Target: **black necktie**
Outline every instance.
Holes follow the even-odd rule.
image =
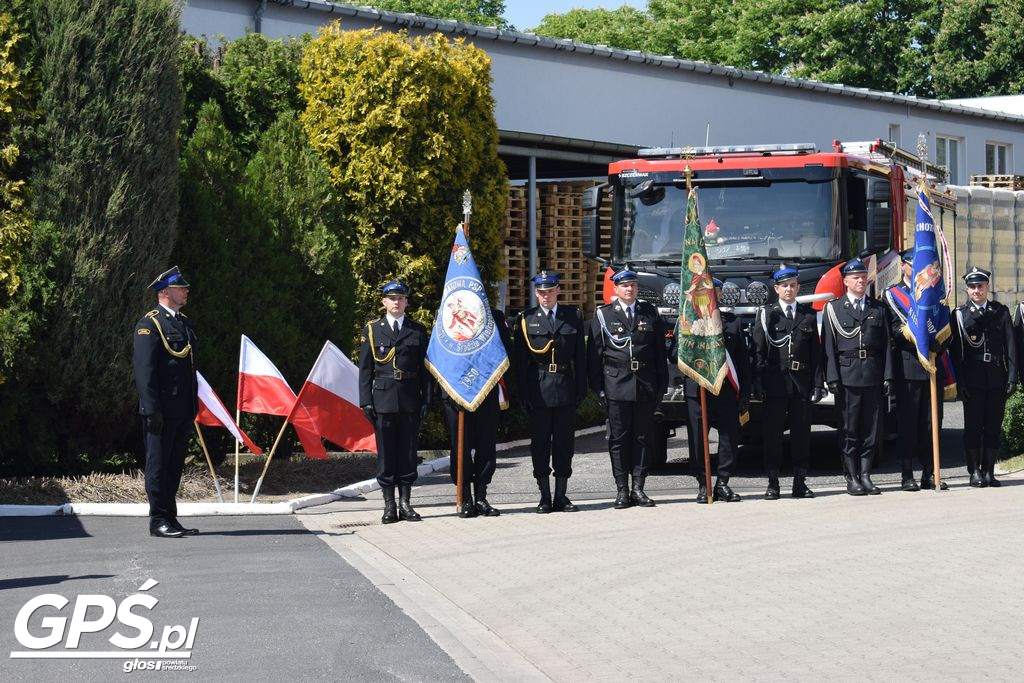
[[[549,323],[553,323],[553,310],[548,310],[547,315]]]
[[[793,311],[792,307],[787,305],[786,310],[786,315],[788,319],[792,321],[794,317],[793,315]]]
[[[627,322],[631,328],[633,324],[633,318],[632,307],[626,306],[626,314]]]
[[[398,322],[396,319],[393,324],[393,328],[395,337],[397,338],[400,333],[400,327]]]

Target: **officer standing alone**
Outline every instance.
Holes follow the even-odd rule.
[[[666,355],[666,327],[653,304],[637,300],[638,291],[637,273],[625,268],[612,276],[617,301],[598,308],[588,332],[587,365],[591,386],[607,408],[609,452],[617,492],[614,508],[623,509],[635,505],[651,507],[656,504],[643,492],[655,431],[654,413],[667,388],[668,378]],[[628,482],[632,473],[632,489]]]
[[[390,281],[382,289],[385,313],[380,319],[368,322],[361,332],[359,358],[359,402],[365,416],[374,426],[377,451],[377,479],[386,505],[381,521],[386,525],[400,520],[419,521],[421,517],[410,504],[411,488],[417,477],[417,450],[420,422],[425,417],[430,399],[431,385],[425,370],[424,361],[428,344],[428,334],[424,326],[404,315],[408,304],[409,287],[398,281]],[[395,495],[396,486],[399,492],[399,503],[396,510]]]
[[[182,527],[177,518],[176,494],[180,484],[188,440],[198,411],[198,389],[194,356],[196,337],[190,321],[179,311],[188,301],[190,286],[176,266],[161,274],[148,286],[157,292],[158,307],[148,313],[136,324],[133,337],[133,366],[145,436],[145,486],[149,504],[150,534],[157,537],[172,538],[198,534],[198,530]]]
[[[847,478],[847,491],[849,495],[881,494],[880,490],[869,478],[882,427],[883,397],[893,392],[894,365],[888,316],[883,305],[867,294],[867,266],[859,259],[852,259],[841,268],[847,293],[825,305],[823,340],[826,362],[825,379],[830,392],[835,395],[842,422],[842,450]]]
[[[538,305],[522,312],[515,325],[515,365],[518,389],[530,421],[531,457],[540,495],[537,513],[547,513],[553,511],[576,512],[577,508],[567,497],[568,481],[572,474],[576,409],[587,395],[586,355],[582,314],[576,306],[559,304],[560,280],[557,274],[543,271],[534,278],[535,293]],[[555,480],[555,492],[552,500],[549,477],[553,470]]]
[[[790,449],[793,465],[792,498],[814,498],[814,493],[806,486],[811,426],[810,406],[824,397],[824,382],[816,314],[812,307],[796,302],[800,287],[797,269],[783,267],[773,275],[774,288],[779,298],[777,303],[759,310],[753,323],[752,336],[755,352],[754,397],[764,401],[763,437],[764,459],[769,481],[765,496],[769,500],[779,500],[783,432],[788,421],[790,432]]]
[[[958,307],[954,315],[951,347],[960,395],[963,401],[964,417],[964,445],[971,487],[1001,486],[994,476],[994,466],[1000,449],[1002,424],[1006,401],[1017,389],[1018,362],[1009,308],[999,302],[989,300],[991,272],[973,266],[963,277],[970,301]]]

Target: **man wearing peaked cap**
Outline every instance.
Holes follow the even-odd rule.
[[[971,487],[1001,486],[994,476],[994,466],[1001,444],[1001,427],[1007,398],[1016,391],[1019,363],[1009,310],[1005,305],[989,299],[991,272],[973,265],[963,277],[970,300],[956,309],[952,326],[953,333],[950,346],[957,380],[958,391],[963,402],[964,416],[964,445]]]
[[[145,468],[145,486],[149,504],[150,534],[157,537],[174,538],[197,534],[198,530],[184,528],[177,519],[176,494],[180,484],[188,440],[198,411],[198,388],[194,356],[197,338],[190,322],[180,310],[188,301],[190,286],[176,266],[158,276],[148,287],[157,293],[158,306],[141,318],[135,326],[133,338],[133,356],[134,374],[139,396],[139,411],[143,421],[146,457]]]
[[[533,280],[538,305],[523,311],[514,325],[516,377],[519,393],[530,419],[531,453],[534,477],[537,481],[540,494],[537,513],[555,511],[574,512],[578,508],[567,498],[567,488],[574,452],[574,433],[576,409],[586,396],[587,388],[586,358],[583,318],[578,307],[559,303],[560,277],[551,271],[542,271]],[[552,500],[549,477],[553,471],[555,479],[555,492]]]
[[[810,405],[824,398],[824,380],[816,313],[812,307],[797,302],[800,285],[797,270],[783,266],[773,276],[774,288],[778,296],[777,303],[758,309],[752,328],[752,336],[755,353],[754,370],[754,396],[764,402],[763,439],[764,459],[769,481],[765,496],[769,501],[780,498],[779,478],[782,458],[783,433],[788,420],[793,470],[792,498],[811,498],[815,496],[806,484],[811,426]]]
[[[614,506],[618,510],[634,505],[650,507],[655,504],[644,492],[656,427],[654,413],[667,388],[668,378],[665,342],[667,329],[656,308],[650,303],[638,300],[638,278],[635,272],[625,268],[612,276],[617,298],[615,302],[598,308],[588,330],[587,367],[591,386],[607,409],[609,452],[617,493]],[[632,488],[628,485],[632,474]]]
[[[847,493],[854,496],[881,493],[880,489],[871,481],[870,474],[879,441],[883,397],[893,392],[894,367],[889,320],[884,307],[867,293],[867,266],[859,259],[852,259],[842,267],[845,294],[825,305],[822,342],[825,353],[825,381],[831,393],[835,395],[841,419],[843,463],[847,478]]]
[[[916,342],[904,334],[907,327],[907,307],[903,302],[912,301],[911,279],[913,272],[914,248],[901,252],[902,280],[887,290],[884,296],[889,316],[894,350],[895,395],[897,423],[900,447],[901,487],[903,491],[916,491],[920,488],[934,489],[934,465],[931,439],[930,376],[918,359]],[[914,481],[913,462],[915,455],[920,462],[922,471],[920,486]],[[943,363],[936,363],[936,386],[943,386],[945,375]],[[937,355],[945,350],[945,345],[936,340],[932,349]],[[938,404],[938,418],[941,425],[942,418],[942,400]],[[943,481],[940,488],[949,488]]]
[[[366,418],[374,426],[377,449],[377,479],[386,505],[381,521],[386,525],[400,520],[419,521],[421,516],[412,508],[410,500],[412,486],[417,477],[417,450],[420,422],[425,417],[430,399],[430,384],[424,365],[428,341],[427,328],[405,315],[410,289],[403,283],[394,279],[382,287],[382,305],[386,311],[379,319],[369,321],[361,332],[359,358],[359,402]],[[399,503],[396,508],[395,495],[396,486],[399,492]]]

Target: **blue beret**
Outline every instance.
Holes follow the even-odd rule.
[[[397,295],[408,296],[410,291],[408,286],[397,280],[391,280],[382,287],[382,293],[384,296],[393,295]]]
[[[548,290],[560,286],[560,279],[558,274],[550,271],[543,270],[533,278],[534,287],[538,290]]]
[[[185,288],[190,287],[189,283],[183,277],[178,266],[174,266],[158,276],[148,287],[158,292],[167,287],[181,287]]]
[[[719,288],[723,286],[723,282],[720,279],[716,278],[712,278],[713,284],[714,286]]]
[[[637,273],[628,269],[624,269],[611,276],[611,280],[616,284],[622,284],[630,282],[635,282],[638,280]]]
[[[798,277],[798,271],[793,268],[783,267],[774,273],[772,277],[774,282],[778,284],[784,281]]]
[[[869,271],[862,260],[856,258],[850,260],[842,267],[842,275],[865,273]]]
[[[901,258],[904,263],[912,264],[914,255],[914,248],[909,249],[905,250],[900,254]]]
[[[973,265],[963,277],[965,283],[970,284],[985,282],[989,282],[991,277],[991,272],[977,267]]]

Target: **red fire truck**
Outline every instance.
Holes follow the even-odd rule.
[[[868,262],[870,280],[878,293],[900,278],[898,252],[903,249],[906,219],[912,233],[921,163],[917,157],[880,140],[867,143],[834,143],[834,150],[820,153],[813,144],[758,145],[754,146],[644,149],[637,158],[611,163],[607,183],[587,190],[584,199],[583,254],[612,268],[628,265],[639,274],[639,297],[656,305],[664,318],[674,326],[679,303],[681,254],[686,206],[686,167],[691,170],[691,181],[698,189],[698,207],[712,273],[725,282],[722,301],[747,321],[747,331],[757,307],[775,299],[769,277],[783,264],[800,269],[800,301],[812,303],[820,314],[825,302],[843,293],[840,265],[856,255]],[[653,461],[664,462],[666,441],[676,427],[685,423],[686,410],[681,377],[672,362],[670,386],[660,406],[665,418]],[[939,184],[945,177],[944,169],[926,163],[935,221],[949,234],[954,230],[956,199]],[[816,423],[835,424],[833,400],[828,396],[815,412]],[[610,226],[601,226],[601,206],[609,198],[611,206]],[[758,405],[752,406],[752,424],[758,420]],[[609,241],[602,245],[601,237],[606,231]],[[606,286],[606,301],[612,291]]]

